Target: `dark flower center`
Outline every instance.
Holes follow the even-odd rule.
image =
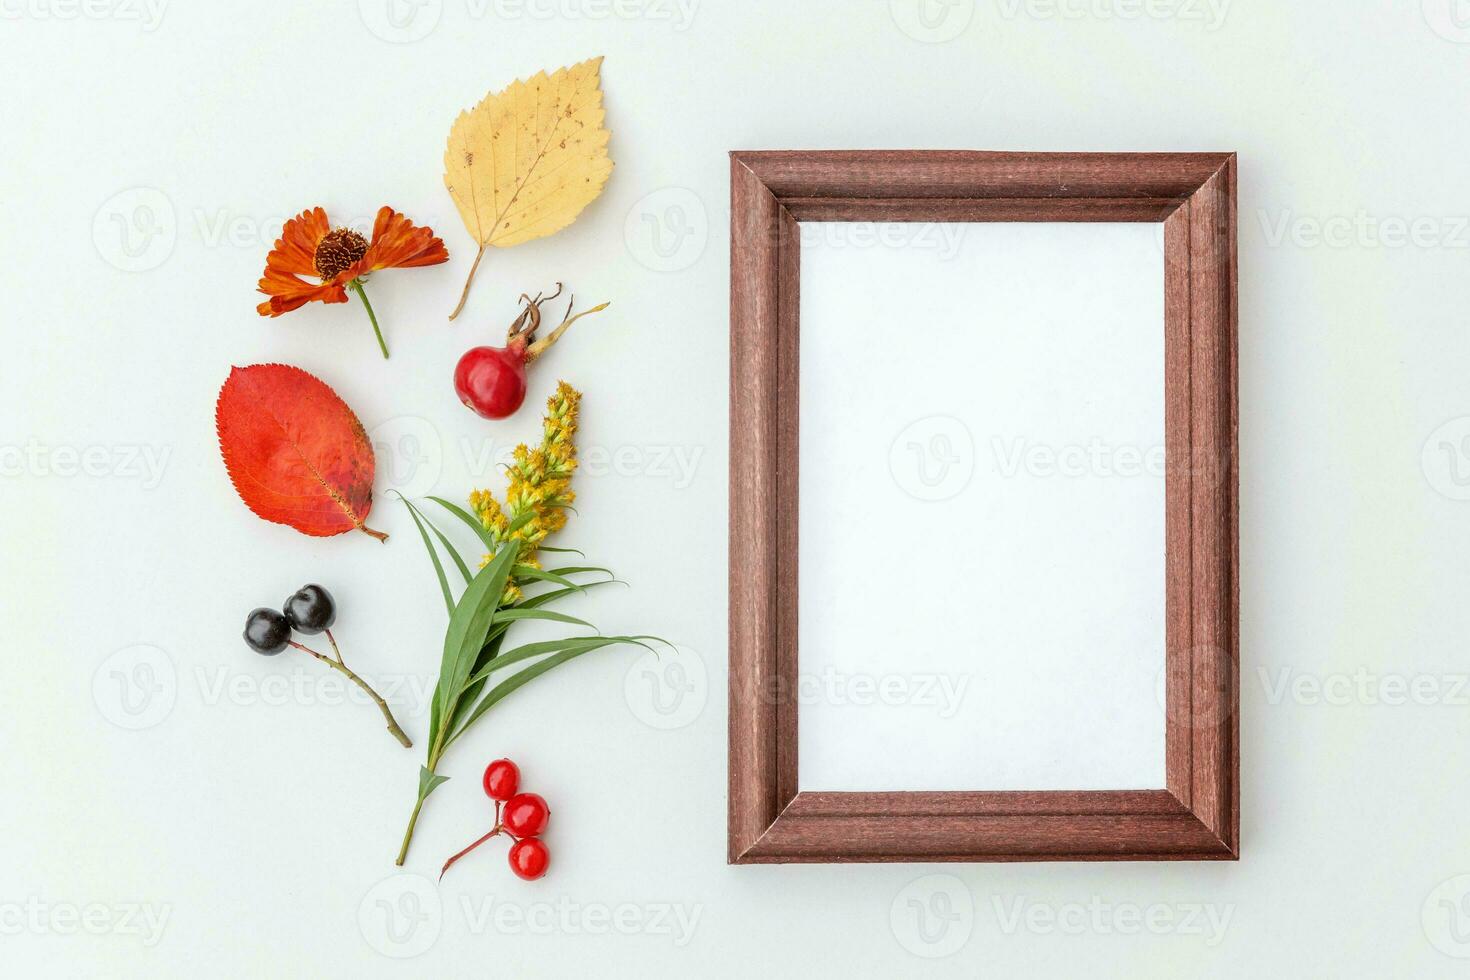
[[[330,280],[359,261],[367,253],[368,241],[360,234],[355,231],[343,228],[331,231],[318,242],[314,255],[314,265],[319,276],[324,280]]]

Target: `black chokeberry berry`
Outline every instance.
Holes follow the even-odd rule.
[[[317,584],[309,584],[304,586],[286,600],[283,606],[284,616],[292,628],[299,632],[309,635],[317,634],[331,627],[335,621],[335,606],[333,598],[327,589]]]
[[[262,607],[253,610],[248,616],[243,634],[244,640],[251,649],[263,655],[275,655],[286,649],[291,636],[291,627],[285,616],[275,610]]]

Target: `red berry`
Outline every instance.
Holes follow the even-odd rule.
[[[519,782],[519,771],[517,766],[508,759],[496,759],[485,768],[482,783],[486,795],[492,799],[503,802],[512,798],[516,793]]]
[[[491,419],[503,419],[513,414],[524,402],[527,386],[525,345],[523,341],[504,348],[484,346],[472,348],[461,357],[454,372],[454,387],[462,403],[483,417]]]
[[[509,851],[509,864],[516,875],[525,880],[534,880],[544,875],[549,867],[549,852],[544,843],[536,837],[528,837],[516,842]]]
[[[521,793],[512,797],[505,805],[502,817],[502,823],[515,837],[535,837],[543,832],[549,820],[549,809],[545,801],[540,795],[532,793]]]

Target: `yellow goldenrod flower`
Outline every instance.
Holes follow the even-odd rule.
[[[471,508],[497,547],[513,541],[519,549],[518,564],[538,567],[536,551],[547,536],[566,525],[565,508],[576,498],[569,483],[577,464],[574,440],[581,394],[562,380],[547,403],[542,442],[534,450],[523,444],[517,446],[507,470],[509,479],[503,507],[489,490],[475,490],[469,499]],[[503,603],[515,602],[521,595],[521,589],[513,582],[508,584]],[[528,518],[513,531],[509,529],[529,513]],[[480,567],[488,563],[491,556],[486,554]]]

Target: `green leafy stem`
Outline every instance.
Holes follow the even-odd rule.
[[[403,865],[426,798],[448,778],[436,772],[443,753],[495,704],[536,678],[585,653],[615,645],[634,645],[654,649],[647,641],[667,642],[651,636],[622,636],[584,635],[528,643],[504,650],[505,635],[518,621],[541,620],[597,629],[584,620],[545,608],[561,599],[618,581],[610,570],[596,566],[570,566],[546,570],[518,563],[519,549],[515,540],[499,546],[476,518],[457,505],[437,497],[428,498],[473,530],[492,557],[484,567],[473,573],[452,543],[417,507],[402,497],[431,558],[449,616],[439,675],[431,705],[427,758],[419,773],[417,797],[395,863]],[[433,541],[437,540],[466,585],[457,602]],[[502,605],[508,584],[525,589],[540,585],[549,589]],[[513,533],[533,515],[527,512],[509,526]],[[489,686],[496,674],[519,664],[520,668]],[[542,547],[541,551],[581,554],[569,549]],[[605,575],[592,581],[576,582],[576,576]]]

